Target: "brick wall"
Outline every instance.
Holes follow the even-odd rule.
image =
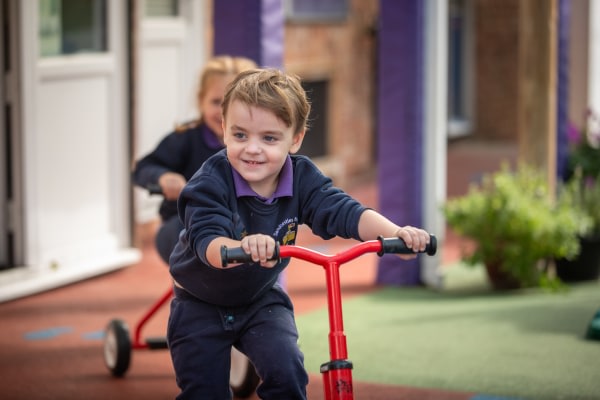
[[[475,0],[474,4],[475,20],[475,89],[474,136],[481,139],[504,140],[516,140],[518,125],[518,109],[519,105],[518,96],[519,34],[518,30],[519,0]]]
[[[349,4],[349,12],[345,21],[330,23],[305,23],[287,22],[285,30],[284,65],[287,70],[309,80],[326,80],[329,84],[327,147],[328,156],[318,161],[319,165],[341,185],[373,169],[374,164],[375,116],[375,85],[376,35],[378,0],[351,0]]]

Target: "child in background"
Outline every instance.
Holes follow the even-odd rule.
[[[159,211],[162,223],[156,237],[157,250],[164,261],[168,262],[169,256],[177,241],[179,233],[183,227],[177,215],[176,201],[184,185],[200,167],[205,160],[223,148],[222,138],[221,107],[226,85],[240,72],[257,66],[253,61],[243,57],[218,56],[209,60],[200,73],[197,95],[197,106],[199,118],[178,127],[164,138],[153,151],[137,162],[133,172],[134,183],[143,188],[159,185],[164,197]]]
[[[170,270],[175,286],[168,326],[168,342],[180,391],[179,399],[231,399],[228,383],[230,348],[234,345],[252,361],[261,379],[257,394],[262,399],[305,399],[308,377],[303,364],[291,301],[277,283],[277,277],[289,263],[289,259],[270,261],[277,242],[283,245],[294,244],[299,224],[306,224],[324,240],[337,236],[369,241],[380,236],[402,238],[413,251],[424,251],[430,237],[424,230],[408,226],[400,227],[375,211],[364,207],[333,184],[306,156],[292,155],[299,150],[305,135],[310,106],[298,78],[273,69],[257,69],[243,72],[228,86],[222,106],[225,149],[210,158],[186,185],[179,198],[178,211],[185,228],[171,256]],[[243,248],[255,262],[222,267],[219,250],[222,245]],[[415,258],[413,254],[402,258]]]

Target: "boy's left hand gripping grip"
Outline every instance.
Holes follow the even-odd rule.
[[[245,263],[253,261],[250,254],[245,253],[245,251],[240,247],[231,248],[227,248],[224,244],[221,248],[221,253],[222,267],[226,268],[229,263]],[[279,245],[280,244],[276,243],[274,252],[273,256],[270,260],[275,260],[279,258]]]
[[[381,243],[381,251],[377,253],[380,257],[384,254],[413,254],[414,252],[412,249],[408,248],[403,240],[399,238],[387,238],[379,237],[378,239]],[[431,256],[435,255],[437,250],[437,240],[434,234],[430,234],[430,242],[422,253],[425,253]]]

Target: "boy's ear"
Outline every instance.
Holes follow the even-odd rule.
[[[298,152],[301,147],[306,131],[304,128],[303,130],[295,134],[292,139],[292,147],[291,145],[289,152],[292,154],[296,154],[294,153]]]

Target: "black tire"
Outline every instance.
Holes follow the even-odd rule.
[[[108,325],[105,331],[103,351],[105,364],[113,376],[118,377],[122,377],[129,368],[132,348],[128,327],[124,321],[117,319],[112,319]]]
[[[242,398],[247,398],[253,395],[259,383],[260,379],[253,365],[246,356],[234,348],[232,348],[231,359],[230,382],[230,386],[235,397]]]

